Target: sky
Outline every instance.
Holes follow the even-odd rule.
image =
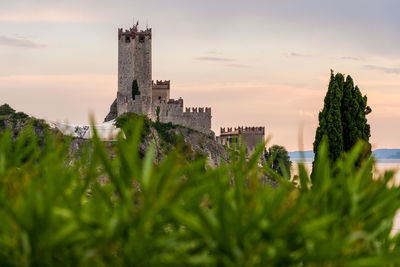
[[[250,126],[266,126],[266,136],[271,136],[270,144],[284,145],[288,150],[311,149],[318,123],[318,112],[322,109],[331,69],[351,76],[366,96],[373,112],[368,115],[372,135],[370,140],[374,148],[400,148],[400,45],[400,2],[396,0],[338,0],[334,1],[316,0],[246,0],[204,0],[200,1],[178,0],[161,1],[95,0],[0,0],[0,104],[7,103],[17,110],[48,120],[75,123],[87,123],[91,114],[99,123],[104,119],[117,92],[117,29],[130,27],[136,19],[142,28],[149,26],[152,30],[153,80],[171,80],[171,98],[183,97],[186,107],[212,107],[212,127],[218,136],[221,127]]]

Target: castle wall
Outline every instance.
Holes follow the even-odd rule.
[[[160,103],[163,101],[164,101],[168,102],[170,98],[170,81],[161,81],[157,80],[155,83],[153,80],[152,87],[152,93],[153,101]]]
[[[260,143],[265,141],[265,127],[247,127],[229,128],[221,128],[221,133],[217,140],[220,144],[231,146],[232,141],[236,140],[240,137],[242,141],[246,146],[248,152],[251,153],[255,148]]]
[[[248,151],[253,151],[258,144],[265,141],[265,137],[264,133],[256,132],[245,132],[243,133],[242,134],[242,139],[248,149]]]
[[[128,111],[128,102],[131,97],[132,93],[133,71],[133,66],[134,42],[126,42],[124,37],[119,38],[118,47],[118,83],[117,104],[117,108],[118,116]]]
[[[194,129],[207,134],[211,134],[211,108],[186,108],[184,112],[183,108],[183,99],[175,100],[171,100],[168,102],[163,102],[159,103],[155,102],[152,103],[152,110],[153,110],[151,118],[154,121],[156,121],[157,117],[156,113],[157,107],[160,107],[160,112],[159,116],[160,122],[168,123],[169,122],[179,125]]]
[[[185,111],[183,114],[183,118],[182,125],[199,131],[204,133],[211,134],[211,108],[198,108],[192,108],[192,110],[190,111]]]

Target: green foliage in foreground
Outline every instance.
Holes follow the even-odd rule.
[[[126,135],[126,139],[121,138],[116,142],[112,158],[106,151],[104,144],[95,136],[90,147],[83,151],[80,157],[70,164],[69,143],[49,136],[44,147],[36,146],[37,141],[30,131],[23,132],[13,144],[10,132],[2,133],[0,142],[0,266],[232,266],[396,266],[400,259],[399,238],[390,236],[393,218],[400,205],[400,189],[391,185],[394,173],[390,172],[373,179],[371,175],[372,159],[356,170],[355,163],[362,147],[358,144],[348,155],[333,166],[329,163],[327,146],[323,145],[314,168],[315,177],[312,186],[304,167],[300,165],[300,188],[268,169],[259,169],[259,160],[264,148],[260,145],[247,161],[244,147],[232,157],[231,162],[214,169],[207,168],[204,158],[188,163],[179,151],[172,151],[163,161],[156,165],[153,160],[154,147],[150,148],[144,158],[139,157],[138,146],[141,135],[141,125],[135,125]],[[276,189],[262,185],[259,180],[265,172],[281,183]]]

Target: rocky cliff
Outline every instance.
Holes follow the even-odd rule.
[[[153,122],[144,116],[129,113],[121,116],[116,119],[117,127],[122,127],[124,123],[140,119],[144,120],[144,124],[140,146],[140,153],[144,155],[150,144],[155,142],[156,148],[156,160],[162,160],[167,153],[176,147],[180,147],[188,160],[191,160],[201,156],[207,157],[210,166],[214,166],[219,165],[221,161],[228,162],[228,154],[224,147],[217,143],[213,137],[194,130],[192,129],[169,123],[161,123]],[[0,132],[4,131],[8,128],[11,129],[14,138],[25,128],[29,125],[31,125],[36,135],[44,140],[46,132],[62,135],[60,131],[46,123],[45,121],[30,116],[22,112],[17,112],[5,103],[0,108]],[[76,152],[86,143],[91,141],[81,138],[71,138],[71,152]],[[114,117],[112,114],[114,103],[111,107],[111,111],[108,118]],[[105,142],[112,144],[113,142]]]
[[[118,115],[117,106],[117,99],[115,99],[110,107],[110,110],[106,117],[105,116],[104,122],[107,122],[115,119],[115,117],[116,119]]]
[[[210,166],[216,166],[223,162],[227,162],[229,157],[229,156],[225,148],[221,145],[217,143],[214,137],[189,128],[178,125],[174,125],[170,123],[153,122],[145,116],[132,113],[127,113],[118,117],[115,123],[117,127],[124,129],[127,124],[135,123],[135,121],[142,120],[143,122],[142,139],[140,147],[140,151],[144,154],[148,147],[153,142],[156,146],[156,159],[160,160],[171,150],[179,146],[189,161],[202,156],[207,157]]]
[[[0,106],[0,132],[7,130],[5,129],[10,129],[13,138],[16,138],[21,131],[27,127],[31,126],[33,130],[38,137],[43,140],[45,137],[47,131],[50,131],[54,133],[59,132],[55,129],[53,129],[43,120],[32,117],[22,112],[17,112],[8,105],[5,104]]]

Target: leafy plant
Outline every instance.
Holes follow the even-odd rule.
[[[114,124],[116,127],[122,129],[125,133],[126,134],[131,134],[130,132],[133,128],[131,127],[138,124],[138,122],[142,122],[143,123],[142,127],[143,127],[141,135],[142,139],[149,134],[150,134],[150,127],[152,123],[150,119],[146,116],[144,115],[140,115],[133,113],[124,113],[116,118]]]
[[[14,121],[21,120],[29,118],[29,117],[26,113],[22,112],[15,112],[17,113],[13,113],[11,116],[11,119]]]
[[[0,115],[10,115],[15,113],[15,110],[11,108],[8,104],[4,104],[0,106]]]
[[[95,132],[90,149],[86,146],[72,162],[69,150],[69,141],[48,135],[43,147],[37,146],[37,138],[30,129],[23,131],[14,143],[9,130],[0,135],[0,266],[253,266],[396,266],[400,260],[399,236],[391,236],[393,218],[400,205],[400,190],[393,182],[393,171],[373,177],[370,170],[375,162],[372,158],[359,167],[354,164],[362,150],[360,143],[334,164],[330,162],[328,149],[325,143],[320,146],[319,155],[314,167],[315,178],[312,182],[303,165],[299,165],[299,188],[267,166],[259,168],[259,160],[265,147],[262,143],[247,160],[244,146],[232,154],[230,162],[212,169],[207,166],[204,157],[188,162],[179,149],[173,150],[159,163],[154,162],[155,147],[151,145],[143,159],[139,154],[139,146],[145,121],[138,115],[136,123],[125,124],[127,134],[121,135],[110,154]],[[280,182],[278,187],[263,186],[260,181],[265,175]]]
[[[270,167],[282,176],[284,176],[290,179],[291,175],[291,169],[292,163],[289,156],[288,152],[285,147],[277,145],[272,145],[265,154],[265,157],[268,162]]]
[[[157,123],[153,123],[152,125],[157,131],[163,141],[170,144],[177,145],[177,137],[175,132],[173,131],[172,130],[178,127],[170,122],[168,123],[155,122]]]

